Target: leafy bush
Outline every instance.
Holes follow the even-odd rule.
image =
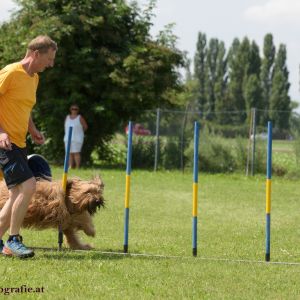
[[[244,172],[247,165],[247,160],[249,154],[249,159],[248,163],[249,173],[250,174],[251,167],[251,163],[252,149],[248,149],[249,146],[248,141],[239,137],[239,138],[236,139],[235,148],[235,154],[237,166],[237,170]],[[256,141],[255,152],[255,156],[254,173],[265,173],[266,169],[266,144],[261,140],[257,139]]]
[[[213,135],[209,135],[207,131],[204,131],[201,135],[199,150],[199,170],[207,172],[215,173],[224,172],[233,172],[236,168],[236,164],[235,159],[230,148],[227,144],[223,142],[221,138]],[[194,145],[192,140],[185,154],[189,161],[189,166],[192,166],[193,162]]]
[[[212,133],[216,135],[228,138],[233,138],[239,136],[247,137],[249,129],[249,128],[248,124],[234,125],[223,125],[225,124],[220,125],[212,122],[207,121],[206,120],[204,124],[201,125],[206,126],[206,127],[210,133]]]
[[[247,140],[240,137],[233,139],[227,139],[211,134],[210,135],[206,129],[201,134],[199,150],[199,170],[206,172],[217,173],[224,173],[237,171],[241,172],[245,172],[247,161]],[[257,141],[256,145],[254,169],[255,173],[265,173],[266,167],[266,156],[265,143],[262,141]],[[187,149],[185,154],[189,161],[189,166],[192,167],[193,163],[193,141],[191,141],[188,149]],[[273,164],[273,168],[277,174],[284,172],[279,166]]]
[[[247,151],[248,151],[247,145],[247,141],[244,139],[240,137],[237,137],[235,145],[236,145],[235,149],[236,161],[236,165],[239,170],[244,170],[247,164],[247,159],[248,155]]]
[[[153,168],[154,164],[155,154],[155,137],[151,136],[133,136],[132,147],[132,167],[135,168]]]
[[[228,139],[212,134],[206,128],[200,132],[199,157],[199,170],[212,173],[245,172],[247,162],[248,150],[248,141],[240,137],[233,139]],[[138,136],[134,135],[132,149],[132,168],[139,169],[153,169],[155,157],[156,136]],[[93,155],[94,163],[96,163],[112,167],[126,167],[127,145],[127,136],[120,134],[116,134],[112,141],[106,144],[106,150],[101,157],[98,157],[96,151]],[[181,166],[181,140],[177,137],[165,137],[161,136],[159,146],[158,167],[164,169],[179,169]],[[256,144],[255,161],[254,170],[255,174],[264,174],[266,171],[266,141],[257,139]],[[287,164],[284,159],[285,155],[291,157],[286,153],[281,153],[273,152],[273,173],[279,176],[286,175],[291,168],[290,165],[287,169]],[[183,160],[186,168],[192,168],[193,164],[194,142],[192,137],[189,137],[188,147],[184,151]],[[300,159],[300,139],[295,144],[296,155],[298,155],[298,164]],[[251,159],[250,157],[249,168],[249,175],[251,167],[250,166]],[[251,157],[251,148],[249,154]]]
[[[299,168],[300,162],[300,138],[298,137],[297,137],[294,142],[294,149],[296,157],[296,163]]]
[[[181,166],[181,152],[180,141],[169,138],[170,139],[166,139],[164,144],[161,150],[162,151],[161,156],[162,167],[165,169],[179,169]]]

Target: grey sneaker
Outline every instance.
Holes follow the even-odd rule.
[[[15,256],[21,258],[29,258],[34,256],[34,251],[30,249],[27,248],[22,242],[19,236],[15,236],[11,241],[7,241],[4,246],[2,250],[2,253],[7,256]]]

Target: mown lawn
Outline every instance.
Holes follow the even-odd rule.
[[[299,263],[293,265],[264,263],[265,247],[265,176],[247,177],[240,175],[217,175],[199,174],[198,258],[192,256],[191,234],[192,216],[192,173],[133,171],[131,177],[130,217],[129,238],[129,252],[139,254],[152,254],[148,256],[127,256],[103,253],[104,252],[121,252],[123,247],[123,222],[125,175],[124,170],[96,170],[87,169],[78,171],[70,170],[69,175],[88,179],[94,174],[100,173],[105,183],[106,209],[100,211],[94,218],[98,236],[94,239],[82,237],[93,244],[97,251],[69,251],[57,252],[57,234],[55,230],[43,231],[23,230],[24,242],[33,247],[46,247],[54,250],[45,250],[37,249],[35,258],[27,260],[0,258],[0,268],[1,288],[26,286],[34,288],[43,287],[44,293],[10,294],[23,299],[86,299],[300,299],[300,253],[299,244],[300,228],[299,221],[300,187],[299,182],[274,177],[272,182],[271,245],[271,262],[280,262]],[[62,169],[54,167],[53,174],[56,179],[61,179]]]

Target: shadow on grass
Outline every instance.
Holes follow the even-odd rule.
[[[60,252],[57,248],[37,247],[31,247],[31,249],[39,251],[37,257],[49,259],[64,260],[85,260],[89,259],[96,260],[119,260],[127,258],[134,258],[130,253],[125,253],[121,250],[104,249],[82,250],[71,250],[64,247]],[[138,257],[141,258],[146,258],[144,257]]]

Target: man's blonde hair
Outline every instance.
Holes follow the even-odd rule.
[[[28,45],[27,49],[31,51],[35,51],[37,50],[41,53],[47,53],[49,49],[51,49],[55,51],[57,51],[58,48],[56,42],[55,42],[49,37],[45,35],[40,35],[33,39]]]

